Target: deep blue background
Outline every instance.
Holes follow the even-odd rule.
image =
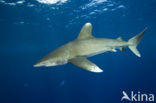
[[[114,6],[105,11],[100,11],[105,5],[107,7],[104,2],[94,7],[84,7],[92,1],[90,0],[70,0],[67,2],[60,5],[54,4],[52,5],[42,4],[34,0],[28,0],[21,5],[11,6],[0,2],[0,103],[120,103],[123,89],[128,93],[131,91],[141,91],[141,93],[156,93],[156,52],[156,0],[114,0]],[[119,51],[116,53],[105,53],[89,58],[92,61],[105,71],[102,73],[92,73],[79,68],[71,64],[60,66],[45,68],[46,67],[38,68],[34,68],[33,65],[41,58],[58,47],[76,38],[82,26],[87,22],[91,22],[93,26],[93,32],[94,36],[104,38],[115,38],[122,36],[124,40],[127,40],[138,33],[146,27],[149,28],[148,29],[138,47],[138,49],[143,57],[139,58],[136,56],[127,48],[126,52]],[[36,6],[31,7],[25,6],[31,3]],[[94,10],[96,14],[90,15],[88,14]],[[121,9],[116,7],[120,5],[125,5]],[[12,0],[13,3],[15,0]]]

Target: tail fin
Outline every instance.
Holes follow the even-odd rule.
[[[137,46],[141,40],[143,35],[147,28],[145,28],[142,32],[128,40],[128,44],[129,42],[130,46],[128,46],[129,48],[136,56],[141,57],[140,53],[139,52],[136,47],[137,47]]]

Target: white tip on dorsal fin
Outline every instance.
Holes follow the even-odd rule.
[[[93,37],[92,34],[92,24],[88,22],[88,23],[85,24],[82,28],[77,38],[77,39],[81,39],[92,38]]]

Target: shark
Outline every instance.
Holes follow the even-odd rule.
[[[146,28],[141,32],[127,41],[124,41],[121,36],[115,39],[101,38],[97,38],[92,35],[92,24],[89,22],[88,22],[84,24],[77,38],[76,39],[69,42],[64,45],[63,45],[52,52],[44,57],[35,64],[34,67],[40,67],[42,66],[47,67],[61,65],[67,64],[68,62],[73,64],[88,71],[98,73],[103,72],[103,70],[86,58],[106,52],[116,52],[117,50],[118,49],[122,51],[125,51],[125,48],[128,47],[136,56],[141,57],[140,53],[139,52],[136,47],[138,47],[137,46],[141,40],[143,35],[147,28]]]

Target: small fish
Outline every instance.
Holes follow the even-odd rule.
[[[60,86],[63,86],[65,83],[65,81],[61,81],[60,84]]]

